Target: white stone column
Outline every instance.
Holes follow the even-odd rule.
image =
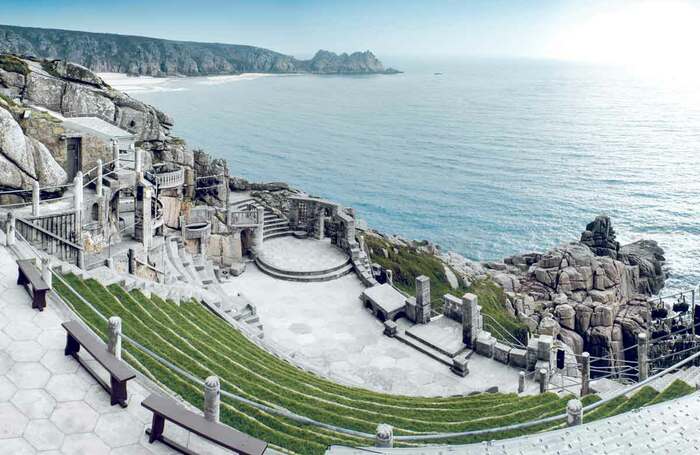
[[[393,426],[386,424],[379,424],[376,429],[375,447],[382,448],[392,448],[394,440],[393,431]]]
[[[16,236],[16,218],[11,210],[7,215],[5,232],[6,236],[6,245],[11,246],[15,244]]]
[[[35,179],[32,183],[32,215],[37,217],[40,213],[40,189],[39,182]]]
[[[80,171],[78,171],[74,179],[74,207],[76,211],[76,230],[78,234],[82,231],[83,198],[83,173]]]
[[[572,426],[581,425],[583,421],[583,406],[581,401],[577,399],[573,399],[568,401],[567,406],[567,426],[571,427]]]
[[[424,324],[430,322],[431,310],[430,280],[427,276],[421,275],[415,278],[416,300],[416,322]]]
[[[137,180],[141,178],[143,170],[142,155],[142,149],[138,148],[139,149],[135,149],[134,157],[135,163],[135,171]]]
[[[476,294],[466,293],[462,298],[462,310],[463,316],[462,320],[463,332],[463,342],[469,347],[473,349],[475,347],[475,343],[480,331],[479,325],[480,313],[478,302],[478,298]]]
[[[103,163],[101,159],[98,159],[97,162],[96,189],[96,193],[97,197],[101,197],[103,193]]]
[[[120,154],[117,141],[113,139],[112,142],[113,161],[114,165],[114,169],[117,170],[120,168]]]
[[[41,270],[42,274],[42,278],[49,288],[52,289],[52,277],[51,258],[48,256],[44,256],[41,261],[42,265],[42,269]]]
[[[548,379],[548,371],[543,368],[539,370],[539,377],[540,393],[544,393],[547,391]]]
[[[518,393],[523,393],[525,389],[525,374],[524,370],[519,372],[518,383]]]
[[[220,382],[218,376],[211,376],[206,378],[204,386],[204,407],[203,411],[205,419],[212,422],[219,422],[220,410]]]
[[[108,337],[107,348],[108,352],[115,356],[116,358],[121,359],[121,342],[122,322],[120,317],[116,316],[109,317],[108,326]]]

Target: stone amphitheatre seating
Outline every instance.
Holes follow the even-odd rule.
[[[122,317],[124,334],[180,368],[199,378],[215,374],[221,379],[221,389],[265,406],[279,407],[319,422],[373,435],[379,422],[393,425],[395,436],[433,432],[450,432],[492,428],[562,414],[569,397],[548,393],[532,396],[500,393],[428,398],[387,395],[334,383],[307,372],[268,352],[253,338],[245,336],[194,299],[175,302],[152,293],[148,296],[136,288],[127,291],[117,282],[104,287],[97,281],[68,274],[64,279],[104,317],[115,315]],[[271,448],[301,454],[323,453],[330,445],[361,447],[372,446],[375,441],[366,437],[346,434],[333,429],[300,424],[296,421],[236,400],[222,392],[221,422],[270,443]],[[171,391],[198,406],[201,399],[200,386],[160,363],[128,342],[124,342],[124,358],[133,366]],[[624,396],[598,408],[587,417],[589,421],[689,392],[689,385],[676,381],[659,393],[651,387],[642,389],[630,398]],[[99,336],[105,337],[107,323],[57,279],[54,288]],[[476,437],[428,441],[422,443],[460,444],[517,436],[526,432],[513,431]],[[528,429],[542,431],[563,426],[563,421]],[[595,395],[583,398],[584,405],[599,400]],[[396,446],[410,447],[414,444],[399,441]]]

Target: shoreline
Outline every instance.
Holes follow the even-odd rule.
[[[142,75],[131,75],[124,73],[117,73],[108,72],[104,73],[96,73],[103,81],[116,90],[128,93],[162,92],[177,91],[185,91],[189,89],[172,85],[178,82],[182,82],[183,80],[192,81],[196,84],[207,85],[218,85],[233,82],[252,80],[258,79],[263,77],[280,76],[279,74],[267,73],[245,73],[230,75],[198,76],[194,77],[188,76],[172,76],[158,77]]]

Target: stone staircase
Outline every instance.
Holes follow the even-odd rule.
[[[290,228],[288,219],[281,214],[262,204],[258,200],[251,198],[235,201],[232,205],[232,210],[242,210],[262,207],[264,210],[263,235],[263,240],[268,240],[274,238],[293,235],[294,233]]]
[[[378,284],[372,273],[371,261],[366,252],[362,250],[358,244],[354,244],[350,248],[351,261],[357,273],[361,280],[366,286],[370,287]]]
[[[256,256],[255,262],[259,269],[266,274],[278,279],[289,281],[304,282],[323,282],[338,279],[353,272],[353,265],[349,259],[344,263],[338,266],[324,270],[314,271],[295,271],[283,270],[274,267],[265,262],[261,256]]]

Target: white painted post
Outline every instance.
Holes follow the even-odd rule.
[[[52,277],[51,260],[49,256],[44,256],[42,259],[42,278],[49,288],[52,289]]]
[[[103,163],[101,159],[97,159],[97,163],[96,188],[96,193],[97,197],[102,197],[103,183]]]
[[[391,425],[385,424],[379,424],[376,429],[375,447],[382,448],[392,448],[394,443],[393,428]]]
[[[138,149],[136,149],[134,154],[135,166],[135,171],[137,179],[141,177],[142,171],[142,151],[139,147]]]
[[[581,401],[577,399],[573,399],[568,401],[567,406],[567,426],[571,427],[572,426],[581,425],[583,421],[583,406]]]
[[[544,393],[547,391],[548,379],[548,370],[543,368],[539,370],[539,376],[540,393]]]
[[[11,246],[15,244],[16,236],[16,219],[12,211],[10,211],[7,216],[6,223],[6,245]]]
[[[121,342],[122,322],[120,317],[116,316],[109,317],[108,326],[108,343],[107,348],[108,352],[115,356],[116,358],[121,359]]]
[[[114,170],[118,170],[120,167],[120,155],[117,141],[113,139],[112,138],[113,158],[114,166]]]
[[[37,217],[40,213],[40,190],[39,183],[36,179],[32,183],[32,215]]]
[[[205,419],[209,421],[218,423],[220,414],[220,382],[218,376],[211,376],[206,378],[204,386],[204,408],[203,410]]]
[[[518,393],[523,393],[525,389],[525,374],[524,370],[519,372],[518,383]]]

